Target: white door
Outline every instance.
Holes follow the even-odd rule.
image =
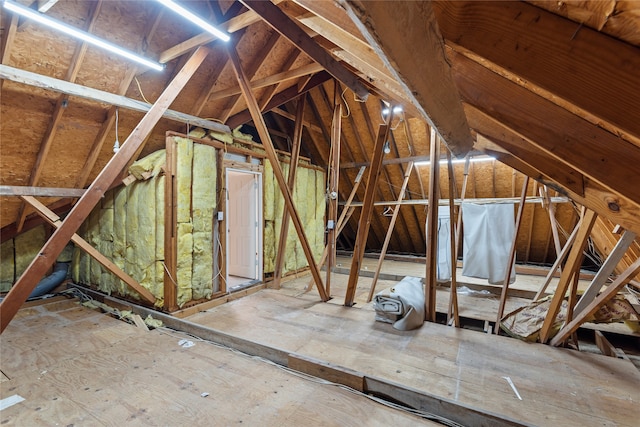
[[[237,276],[252,279],[258,279],[261,269],[261,236],[259,232],[260,217],[259,202],[260,195],[259,186],[259,174],[249,172],[227,169],[227,245],[228,275]]]

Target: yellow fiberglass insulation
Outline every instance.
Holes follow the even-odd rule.
[[[165,162],[166,154],[166,149],[162,149],[148,155],[145,157],[133,163],[129,168],[129,172],[138,180],[146,180],[150,178],[158,176]]]
[[[191,196],[192,174],[193,152],[193,141],[183,138],[176,138],[176,144],[177,148],[176,159],[177,203],[177,223],[185,223],[191,221]]]
[[[191,285],[193,261],[193,227],[191,223],[178,223],[177,228],[177,282],[178,286],[177,299],[178,305],[181,306],[185,303],[192,300],[192,289]]]
[[[212,232],[213,215],[216,203],[216,193],[214,189],[216,188],[216,155],[215,150],[210,147],[196,143],[193,149],[193,153],[192,186],[191,191],[193,195],[191,202],[192,216],[194,228],[194,232]]]
[[[15,269],[14,254],[14,242],[11,238],[0,245],[0,292],[7,292],[11,287],[14,282]]]
[[[27,266],[31,263],[46,241],[45,230],[44,226],[39,226],[18,235],[14,239],[15,261],[15,275],[16,279],[23,273]]]
[[[325,176],[323,171],[308,167],[304,164],[299,164],[296,176],[296,183],[293,194],[294,204],[298,212],[315,259],[318,260],[324,248],[324,232],[325,192],[324,188]],[[264,175],[264,251],[263,256],[265,273],[272,273],[275,269],[275,261],[282,222],[284,207],[284,198],[281,191],[274,178],[273,170],[269,162],[265,160]],[[285,273],[301,269],[308,265],[306,258],[294,226],[290,219],[285,252],[283,271]],[[289,163],[281,162],[281,167],[286,178],[289,168]]]
[[[114,213],[113,236],[114,240],[113,245],[113,251],[111,259],[120,269],[125,270],[126,246],[126,208],[129,191],[129,187],[124,186],[114,190]],[[118,293],[125,295],[128,287],[123,281],[117,279],[116,282]]]

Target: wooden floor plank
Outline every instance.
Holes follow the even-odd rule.
[[[440,396],[524,422],[539,425],[583,426],[588,425],[634,425],[637,420],[633,403],[640,398],[640,374],[630,362],[536,344],[529,344],[510,338],[426,323],[418,330],[405,332],[395,331],[390,325],[375,322],[372,310],[347,308],[333,304],[318,304],[269,290],[265,290],[245,298],[190,317],[190,321],[210,326],[227,333],[318,359],[420,390],[435,392]],[[518,399],[504,376],[513,381],[523,400]]]
[[[157,330],[146,332],[136,327],[71,302],[27,308],[19,314],[0,337],[0,361],[8,380],[0,382],[0,400],[17,393],[26,400],[3,410],[0,414],[0,425],[98,425],[109,426],[136,425],[252,425],[271,426],[294,425],[338,426],[361,426],[364,418],[368,425],[381,426],[397,425],[407,426],[436,424],[384,406],[332,386],[321,385],[298,377],[267,364],[194,339],[194,347],[182,348],[177,342],[185,336]],[[53,326],[44,325],[44,319]]]

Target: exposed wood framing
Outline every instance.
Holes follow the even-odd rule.
[[[578,273],[583,257],[583,251],[595,221],[597,214],[590,210],[586,210],[580,221],[580,226],[574,243],[568,256],[566,264],[559,281],[552,299],[550,307],[547,313],[540,332],[540,342],[545,343],[548,341],[555,320],[565,296],[567,290],[570,285],[574,275]]]
[[[0,65],[0,79],[5,79],[24,84],[42,88],[66,94],[71,96],[75,96],[97,102],[109,104],[123,108],[146,113],[152,108],[152,105],[147,103],[111,93],[91,88],[57,79],[4,65]],[[167,109],[163,115],[164,118],[193,126],[197,126],[223,133],[229,133],[231,129],[227,126],[219,123],[183,113]]]
[[[328,197],[327,222],[333,225],[328,227],[327,238],[326,279],[325,284],[327,292],[330,296],[331,275],[334,264],[335,266],[337,232],[336,228],[338,215],[339,175],[340,170],[339,166],[340,160],[341,137],[342,125],[342,104],[338,102],[334,107],[331,130],[331,143],[328,184]]]
[[[580,192],[575,192],[563,183],[567,180],[573,180],[576,173],[575,169],[562,165],[558,161],[543,154],[533,145],[526,139],[518,137],[519,143],[508,144],[499,136],[491,136],[491,141],[479,134],[476,143],[484,151],[517,170],[569,196],[576,202],[591,209],[628,229],[640,234],[640,204],[631,200],[623,194],[612,192],[597,182],[587,178],[581,179]],[[501,129],[502,136],[511,137],[516,135],[513,130],[500,125],[495,130]],[[522,154],[521,149],[531,154]]]
[[[627,184],[637,178],[637,166],[640,162],[640,148],[602,129],[595,126],[566,110],[540,97],[526,89],[504,78],[481,65],[453,51],[450,57],[454,71],[454,76],[463,99],[480,111],[491,112],[492,116],[534,145],[542,154],[551,158],[559,165],[565,164],[604,186],[610,190],[624,195],[635,202],[640,204],[640,189]],[[476,127],[478,132],[484,134],[486,130]],[[530,126],[533,119],[540,126]],[[500,139],[493,142],[500,144]]]
[[[246,67],[245,72],[249,79],[253,79],[255,75],[272,53],[274,47],[280,38],[280,35],[274,31],[265,44],[252,59]],[[238,104],[242,99],[240,89],[238,92],[232,96],[227,102],[225,108],[218,116],[221,122],[225,122],[236,108]]]
[[[143,299],[152,304],[156,301],[155,296],[148,290],[142,286],[135,280],[81,237],[74,233],[71,238],[72,242],[130,287],[134,291],[140,294]],[[32,207],[36,210],[35,211],[51,225],[56,228],[60,227],[62,222],[59,216],[49,209],[43,204],[31,196],[22,196],[21,198]]]
[[[354,248],[349,278],[346,291],[344,305],[347,306],[353,306],[358,278],[369,230],[373,208],[373,198],[381,168],[384,144],[388,137],[390,128],[389,124],[382,124],[379,127],[368,177],[363,205],[358,225],[358,231]],[[389,114],[389,123],[393,115]]]
[[[549,270],[544,282],[540,287],[533,300],[536,301],[540,299],[543,294],[558,270],[560,270],[561,265],[567,256],[574,242],[581,224],[577,224],[570,236],[568,237],[566,242],[564,246],[557,256],[556,260],[552,266]]]
[[[525,176],[523,183],[520,201],[516,218],[515,228],[513,240],[506,267],[505,276],[502,287],[500,301],[494,331],[494,333],[498,334],[500,329],[500,323],[502,319],[507,298],[512,266],[515,260],[517,243],[517,239],[522,221],[522,218],[525,207],[525,202],[529,181],[529,177]]]
[[[267,105],[273,97],[283,84],[281,81],[277,83],[266,88],[259,102],[260,110],[264,111]],[[299,57],[302,53],[301,51],[294,47],[287,57],[282,67],[282,71],[289,71]],[[305,81],[300,87],[304,87],[304,85],[309,81]]]
[[[371,285],[370,291],[367,300],[368,303],[372,300],[381,269],[394,228],[400,209],[400,205],[397,205],[393,212],[390,222],[380,254],[379,258]],[[398,203],[403,199],[413,167],[413,163],[409,163],[404,175],[403,183],[398,196]]]
[[[460,327],[459,310],[457,294],[457,242],[458,228],[455,227],[455,220],[454,188],[455,184],[454,179],[454,172],[451,158],[451,154],[447,149],[447,166],[449,182],[448,186],[449,194],[449,207],[450,229],[450,234],[449,238],[450,242],[451,260],[451,272],[450,299],[448,304],[447,323],[450,324],[453,315],[453,322],[455,327]]]
[[[271,112],[283,117],[291,120],[295,122],[297,120],[294,114],[292,114],[280,108],[275,108],[271,110]],[[303,125],[309,129],[318,132],[322,132],[322,131],[319,126],[306,120],[303,120]]]
[[[291,158],[289,166],[289,173],[287,179],[287,185],[292,194],[295,187],[295,181],[300,153],[302,138],[303,120],[306,100],[306,96],[302,95],[298,99],[296,114],[296,119],[293,137],[292,146]],[[276,256],[273,287],[279,290],[282,273],[286,248],[286,243],[289,227],[289,212],[285,209],[283,212],[278,246]]]
[[[316,282],[316,286],[322,300],[326,302],[329,298],[326,292],[307,239],[304,230],[302,223],[293,202],[293,198],[285,180],[270,136],[256,100],[249,85],[249,82],[241,66],[239,58],[234,46],[229,46],[227,50],[235,73],[241,88],[252,118],[264,147],[268,158],[272,165],[275,177],[283,194],[285,205],[289,212],[303,249],[311,272]]]
[[[364,100],[368,97],[369,92],[356,76],[338,62],[299,27],[283,12],[277,6],[270,2],[249,0],[241,0],[248,8],[259,14],[262,19],[315,61],[323,66],[325,70],[348,87],[360,98]]]
[[[438,214],[439,186],[439,162],[431,162],[429,173],[429,208],[427,214],[426,234],[428,238],[426,244],[426,265],[425,288],[425,320],[435,323],[436,317],[436,298],[437,276],[437,236]],[[429,128],[430,136],[430,157],[435,159],[440,157],[440,142],[433,127]]]
[[[100,129],[92,144],[84,164],[76,180],[76,188],[84,188],[97,161],[108,134],[115,122],[117,107],[111,106],[108,111]],[[144,31],[144,39],[145,43],[140,43],[143,45],[137,50],[144,53],[145,47],[153,38],[158,28],[164,9],[160,9],[153,20],[149,20],[149,24]],[[138,71],[137,67],[132,67],[127,72],[120,85],[117,92],[118,95],[125,95],[127,90],[134,79]]]
[[[176,77],[164,91],[123,144],[120,150],[111,159],[61,224],[17,281],[0,305],[0,333],[6,328],[21,306],[35,287],[38,281],[52,264],[104,194],[106,190],[134,154],[143,143],[146,137],[161,118],[164,112],[177,96],[206,57],[208,53],[207,49],[199,48]]]
[[[54,197],[77,198],[81,197],[85,193],[85,189],[67,188],[35,187],[29,186],[12,186],[0,185],[0,196],[25,196],[48,197]]]
[[[625,232],[612,250],[587,289],[583,293],[574,310],[576,315],[580,314],[590,302],[594,300],[600,291],[602,287],[608,279],[635,239],[636,234],[627,230]]]
[[[215,36],[208,32],[204,32],[168,49],[160,54],[159,59],[159,63],[166,63],[190,51],[199,46],[204,45],[216,40]],[[221,30],[231,33],[236,32],[256,22],[260,21],[260,17],[254,12],[250,10],[234,17],[216,26]],[[273,0],[276,2],[283,0]]]
[[[349,15],[393,75],[394,79],[402,83],[406,96],[422,114],[423,118],[429,122],[438,132],[452,152],[459,157],[463,156],[473,147],[473,141],[456,87],[451,76],[449,63],[445,57],[443,41],[430,2],[379,2],[340,0]],[[406,49],[410,45],[414,49]],[[422,59],[430,58],[429,62]]]
[[[251,89],[257,89],[278,84],[290,80],[322,71],[324,68],[320,65],[316,63],[309,63],[311,64],[304,65],[292,70],[287,70],[267,77],[261,78],[251,82]],[[242,92],[238,86],[229,88],[214,92],[209,95],[208,101],[227,98],[227,97],[240,94]]]
[[[175,140],[173,136],[166,135],[166,144],[165,177],[164,200],[164,274],[163,278],[164,290],[164,295],[163,308],[167,311],[172,312],[178,308],[177,301],[177,231],[177,196],[176,167],[177,157]]]
[[[284,90],[271,98],[271,99],[261,111],[263,112],[267,112],[274,108],[284,104],[292,100],[329,80],[331,76],[328,72],[323,71],[316,74],[301,88],[294,86]],[[242,124],[249,122],[252,118],[249,109],[247,109],[232,116],[227,121],[228,128],[234,128]]]
[[[57,99],[51,118],[48,123],[48,126],[42,138],[39,151],[29,177],[29,186],[36,186],[40,180],[49,152],[54,140],[61,119],[68,101],[68,95],[62,94]],[[69,66],[65,75],[64,80],[71,82],[75,81],[86,53],[88,46],[86,42],[79,42],[76,47]],[[93,29],[102,6],[102,0],[92,4],[90,8],[88,23],[86,31],[90,33]],[[21,231],[27,214],[26,206],[23,202],[19,208],[16,220],[18,231]]]
[[[415,116],[419,115],[418,111],[407,98],[402,86],[394,79],[380,58],[366,42],[351,20],[340,6],[333,2],[320,2],[312,0],[296,0],[296,3],[313,13],[293,17],[307,29],[308,34],[315,33],[337,46],[337,48],[331,48],[332,54],[362,73],[362,78],[377,89],[389,96],[406,105],[408,112]],[[288,3],[283,3],[283,9],[286,13]]]
[[[580,31],[576,31],[577,23],[523,2],[495,3],[490,2],[456,1],[452,2],[433,2],[441,32],[455,49],[467,49],[482,59],[483,63],[497,65],[501,69],[496,71],[513,81],[526,86],[527,90],[551,100],[572,113],[608,130],[615,135],[633,135],[637,139],[640,135],[640,124],[632,111],[636,111],[640,96],[640,48],[580,25]]]
[[[336,223],[336,239],[338,238],[349,220],[355,208],[351,206],[352,201],[356,194],[362,179],[362,177],[366,168],[363,165],[360,169],[354,181],[351,192]],[[327,259],[329,247],[325,246],[323,253],[319,262],[318,263],[318,268],[321,268]],[[313,284],[313,280],[306,286],[305,292],[308,292],[311,288]]]
[[[629,266],[624,272],[617,277],[615,281],[611,284],[582,310],[575,318],[561,329],[555,337],[551,340],[550,344],[556,346],[561,344],[573,333],[592,315],[609,300],[627,283],[640,272],[640,259],[637,259],[634,263]]]

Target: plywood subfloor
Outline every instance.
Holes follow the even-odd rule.
[[[0,400],[17,394],[26,399],[0,412],[0,425],[27,426],[123,426],[237,425],[262,426],[308,425],[327,426],[361,426],[364,418],[368,425],[434,425],[429,422],[390,408],[332,386],[322,385],[297,377],[278,368],[195,340],[195,346],[186,349],[177,344],[183,336],[166,334],[157,330],[145,332],[133,326],[80,306],[72,300],[22,309],[0,337],[1,370],[6,377],[0,384]]]
[[[530,344],[506,337],[426,323],[418,330],[406,332],[395,331],[389,324],[375,322],[371,310],[344,307],[337,304],[324,304],[308,294],[300,299],[273,290],[264,290],[244,298],[189,317],[189,320],[241,338],[328,362],[477,408],[534,425],[593,426],[637,426],[640,397],[640,373],[627,361],[536,344]],[[505,377],[512,380],[523,400],[518,399]]]

